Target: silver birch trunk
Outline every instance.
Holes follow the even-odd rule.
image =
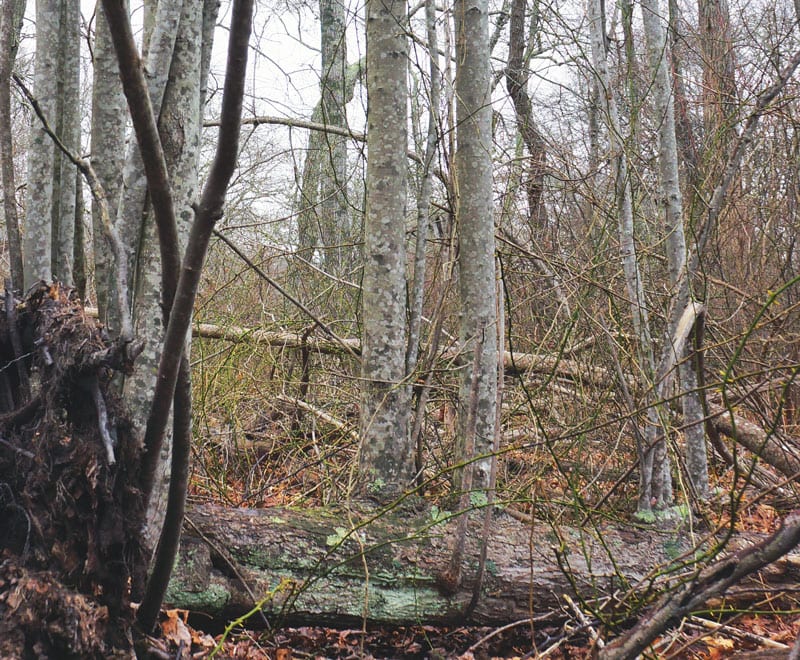
[[[96,25],[93,64],[92,114],[91,135],[91,162],[109,201],[119,199],[125,153],[125,140],[126,104],[119,77],[119,71],[104,12],[99,6],[96,15]],[[109,300],[114,298],[112,278],[114,273],[110,252],[103,228],[97,203],[93,201],[92,209],[95,285],[99,316],[102,322],[108,324],[108,310]]]
[[[619,228],[620,252],[642,371],[652,380],[655,375],[655,363],[650,332],[649,317],[644,297],[643,288],[635,246],[632,195],[619,116],[611,81],[606,51],[604,17],[601,8],[602,0],[591,0],[588,4],[590,38],[593,64],[604,101],[604,110],[615,174],[616,199]],[[650,392],[647,410],[647,425],[643,441],[638,449],[640,464],[639,510],[644,511],[663,506],[671,499],[671,483],[665,439],[661,429],[668,413],[663,405],[658,404],[654,393]]]
[[[363,325],[362,390],[360,417],[361,447],[359,459],[360,479],[365,492],[382,500],[392,499],[409,486],[413,477],[413,454],[408,431],[408,390],[405,386],[405,345],[406,293],[405,225],[407,162],[407,68],[408,46],[404,30],[407,14],[406,0],[368,0],[366,8],[367,24],[367,88],[369,99],[367,122],[366,212],[364,238],[364,270],[362,282]]]
[[[23,244],[24,256],[24,287],[25,291],[39,280],[52,281],[52,232],[51,212],[53,201],[53,177],[55,158],[55,146],[44,130],[38,118],[34,116],[28,153],[28,163],[25,231]],[[56,127],[57,111],[59,41],[61,18],[61,3],[56,0],[41,0],[36,2],[36,28],[37,32],[34,79],[34,92],[40,104],[42,112],[51,127]]]
[[[457,0],[454,6],[455,21],[457,146],[455,155],[456,219],[458,230],[459,291],[461,311],[460,336],[465,365],[460,376],[457,460],[471,462],[472,469],[457,477],[456,482],[464,488],[484,489],[488,487],[491,470],[497,408],[497,308],[496,304],[494,220],[493,216],[491,71],[490,66],[488,0]]]
[[[668,65],[669,51],[667,45],[665,23],[658,0],[642,0],[643,21],[650,68],[653,78],[653,92],[656,123],[659,127],[659,164],[661,191],[664,205],[667,254],[671,297],[665,351],[676,351],[677,331],[679,322],[690,300],[690,279],[692,274],[687,272],[685,232],[683,226],[683,205],[678,166],[678,152],[673,95]],[[685,359],[692,354],[689,342],[679,355],[663,356],[656,373],[662,374],[665,360],[674,359],[679,362],[679,374],[682,391],[681,400],[684,418],[687,469],[690,482],[696,495],[702,499],[707,498],[709,490],[707,459],[702,405],[697,390],[697,378],[691,360]],[[668,394],[665,385],[667,381],[658,382],[657,395],[660,399]]]
[[[20,39],[22,23],[26,4],[25,0],[9,0],[0,6],[0,173],[3,195],[3,212],[7,235],[12,290],[21,290],[23,282],[22,248],[16,197],[16,188],[14,166],[10,83]]]

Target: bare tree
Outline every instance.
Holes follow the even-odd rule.
[[[654,80],[653,88],[655,119],[658,129],[660,186],[665,215],[665,228],[670,291],[669,315],[664,352],[657,370],[657,396],[662,399],[668,392],[669,372],[679,362],[680,384],[684,392],[681,398],[683,408],[686,443],[686,463],[690,481],[697,496],[704,500],[709,494],[708,471],[702,406],[700,402],[694,365],[683,358],[692,355],[691,345],[682,343],[677,335],[683,314],[690,306],[690,290],[692,273],[687,271],[687,249],[683,222],[683,199],[680,182],[676,128],[669,59],[664,16],[657,0],[643,0],[642,7],[650,70]],[[678,351],[679,345],[684,345],[684,351]]]
[[[492,124],[488,0],[458,0],[454,6],[455,23],[457,148],[455,158],[456,217],[458,236],[459,297],[461,310],[460,339],[464,355],[459,394],[459,438],[462,445],[457,453],[461,461],[476,461],[461,483],[468,491],[470,485],[478,489],[488,487],[497,409],[497,315],[494,254],[495,250],[492,184]]]
[[[407,164],[407,38],[400,26],[405,25],[407,8],[404,0],[370,0],[367,4],[367,86],[369,97],[367,141],[368,152],[365,229],[364,234],[364,271],[362,283],[363,347],[361,373],[362,377],[360,479],[367,492],[384,500],[396,496],[410,484],[413,476],[413,455],[408,432],[408,389],[403,383],[405,376],[406,282],[405,227]]]

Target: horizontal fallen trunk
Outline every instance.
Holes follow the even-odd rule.
[[[718,404],[709,402],[709,412],[711,424],[717,432],[734,440],[780,472],[783,476],[796,481],[800,480],[800,444],[793,438],[786,438],[777,433],[768,433],[760,426]]]
[[[305,348],[315,352],[338,355],[347,353],[342,343],[333,340],[306,336],[298,333],[269,331],[237,326],[226,326],[204,323],[194,323],[193,334],[197,338],[225,340],[234,343],[247,343],[260,344],[283,349],[298,349]],[[607,386],[613,382],[613,376],[604,368],[584,365],[574,360],[555,355],[523,353],[505,351],[503,355],[505,370],[510,373],[530,372],[563,377],[591,384]],[[355,354],[360,354],[361,347],[359,339],[349,338],[342,340]],[[444,360],[456,359],[459,355],[454,351],[447,351],[440,357]]]
[[[499,511],[493,515],[483,582],[474,611],[467,612],[474,591],[478,565],[480,514],[469,528],[462,583],[449,589],[442,577],[449,564],[455,517],[393,510],[379,517],[369,511],[266,509],[236,509],[205,505],[190,509],[179,561],[167,594],[167,603],[225,621],[246,612],[263,599],[263,614],[270,620],[353,625],[363,620],[391,625],[472,623],[483,625],[502,625],[539,614],[559,611],[567,594],[583,603],[588,612],[603,598],[624,594],[641,583],[650,591],[649,576],[689,549],[686,528],[674,520],[670,530],[640,530],[606,526],[591,530],[551,526],[540,521],[528,526]],[[797,584],[800,573],[796,557],[759,575],[758,589],[763,592],[764,584]],[[744,599],[756,597],[747,583],[741,588]]]
[[[283,509],[247,510],[204,505],[191,508],[182,544],[181,557],[166,597],[171,605],[225,618],[247,612],[255,602],[271,594],[262,610],[270,618],[285,614],[293,620],[309,620],[349,625],[366,617],[373,622],[397,625],[462,623],[475,588],[480,542],[480,513],[469,530],[461,584],[451,590],[442,577],[450,562],[450,541],[455,517],[433,518],[430,513],[403,513],[396,509],[370,520],[371,513],[323,510],[303,511]],[[559,608],[563,603],[563,593],[587,602],[623,590],[645,578],[649,571],[685,550],[686,535],[677,531],[638,530],[604,528],[591,531],[554,527],[538,522],[530,527],[499,511],[493,516],[483,584],[470,621],[479,624],[503,624]]]

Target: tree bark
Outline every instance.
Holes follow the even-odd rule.
[[[697,497],[707,499],[709,492],[709,483],[702,407],[697,389],[697,379],[692,359],[681,359],[694,353],[690,342],[675,356],[678,328],[685,309],[690,305],[692,273],[687,272],[687,252],[683,216],[683,197],[680,184],[673,91],[669,72],[670,52],[667,46],[666,29],[658,0],[642,0],[643,21],[651,76],[654,80],[653,90],[655,117],[658,127],[660,185],[663,205],[670,290],[668,320],[664,350],[655,374],[663,373],[665,363],[679,361],[680,383],[682,387],[681,403],[683,408],[686,449],[686,464],[690,482]],[[668,393],[666,373],[665,378],[657,383],[657,397],[662,400]]]
[[[324,252],[323,265],[328,272],[338,277],[343,276],[352,266],[353,248],[347,244],[353,240],[348,221],[347,194],[347,144],[344,138],[335,134],[323,133],[324,153],[320,154],[322,165],[320,175],[320,208],[319,221]],[[345,109],[347,68],[346,63],[345,7],[342,0],[320,0],[320,18],[322,67],[321,94],[322,122],[337,127],[346,126]]]
[[[362,284],[363,349],[362,356],[362,392],[360,416],[361,447],[359,458],[360,480],[366,491],[382,499],[394,498],[408,487],[413,477],[413,454],[408,431],[408,390],[404,385],[405,374],[406,272],[405,225],[407,166],[407,36],[398,26],[405,26],[407,7],[404,0],[369,0],[367,4],[367,88],[369,97],[367,141],[369,156],[366,175],[366,209],[364,239],[364,270]]]
[[[126,106],[119,75],[118,67],[104,12],[99,10],[96,14],[96,27],[93,54],[92,120],[91,129],[91,162],[108,200],[115,203],[119,198],[125,154],[125,134]],[[114,264],[108,247],[100,209],[97,202],[93,200],[92,210],[95,281],[96,294],[100,320],[108,326],[110,301],[114,299]]]
[[[262,610],[270,618],[285,615],[293,620],[353,624],[365,617],[373,622],[397,625],[462,623],[475,586],[478,562],[465,562],[461,585],[449,591],[442,578],[452,555],[451,539],[459,517],[440,512],[438,522],[430,512],[409,511],[404,505],[381,516],[367,509],[302,511],[282,509],[245,510],[211,506],[190,507],[181,547],[181,558],[165,598],[170,605],[225,618],[250,610],[255,599],[274,592]],[[564,593],[590,601],[645,578],[652,567],[669,561],[669,553],[685,551],[686,534],[648,530],[554,528],[538,521],[530,527],[498,511],[491,520],[483,585],[470,622],[497,626],[560,607]],[[464,556],[478,557],[482,534],[482,512],[471,513]]]
[[[15,0],[2,3],[0,10],[0,173],[3,195],[3,211],[7,235],[11,277],[11,290],[21,291],[23,284],[23,275],[22,246],[19,225],[14,168],[10,85],[12,72],[18,48],[26,0]]]
[[[457,0],[454,6],[456,45],[456,98],[457,144],[455,159],[456,219],[458,229],[458,269],[460,316],[460,342],[465,354],[465,364],[473,367],[461,369],[459,393],[458,436],[462,446],[456,450],[457,461],[472,463],[471,486],[477,489],[486,488],[489,480],[497,405],[497,315],[495,273],[495,248],[492,176],[492,122],[488,0]],[[463,479],[464,485],[470,484],[470,479]],[[475,432],[468,433],[471,425]]]
[[[72,153],[79,153],[80,149],[80,5],[79,0],[69,0],[61,3],[61,23],[58,49],[57,108],[56,131],[65,147]],[[52,235],[52,246],[51,265],[53,278],[69,286],[74,284],[73,276],[75,237],[76,187],[76,169],[74,163],[60,150],[56,150],[53,177],[53,197],[51,209]]]
[[[449,591],[441,579],[452,554],[451,541],[458,519],[440,511],[438,522],[429,511],[408,510],[403,506],[381,516],[367,508],[315,510],[271,509],[241,509],[206,505],[189,507],[179,559],[164,602],[224,621],[251,610],[255,602],[265,598],[263,612],[271,622],[358,625],[365,618],[378,625],[462,624],[475,587],[477,562],[466,564],[461,586]],[[598,606],[601,598],[639,587],[647,591],[667,585],[668,575],[651,582],[656,567],[667,565],[688,548],[689,535],[679,528],[638,530],[608,525],[586,530],[551,526],[543,522],[524,524],[499,511],[493,511],[489,530],[485,575],[476,606],[467,621],[480,625],[502,625],[560,609],[565,593],[579,600],[587,612]],[[743,605],[759,597],[766,585],[794,593],[800,573],[796,557],[790,557],[727,592],[732,601]],[[483,512],[470,513],[466,546],[467,556],[477,557],[481,540]],[[751,536],[730,541],[731,557],[764,538]]]
[[[23,290],[27,290],[38,280],[52,281],[52,232],[51,213],[53,198],[53,177],[56,147],[41,125],[38,118],[34,116],[28,155],[28,165],[25,234],[23,243],[24,255],[24,281]],[[61,17],[60,3],[54,0],[44,0],[36,3],[36,17],[37,45],[35,59],[34,92],[39,100],[43,115],[52,128],[56,128],[57,102],[58,50]]]

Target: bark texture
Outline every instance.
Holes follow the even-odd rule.
[[[91,162],[106,195],[106,199],[115,202],[112,212],[116,212],[116,202],[119,198],[125,154],[125,134],[126,106],[119,75],[118,67],[104,12],[99,10],[96,14],[96,26],[93,56],[93,86],[92,91]],[[95,200],[92,207],[95,277],[95,287],[100,320],[109,325],[109,301],[115,297],[113,293],[115,268],[108,245],[99,206]]]
[[[497,403],[497,313],[494,258],[495,250],[492,175],[492,122],[488,0],[458,0],[454,6],[456,41],[456,99],[457,145],[455,156],[456,198],[456,220],[458,227],[459,296],[461,309],[460,340],[465,352],[465,362],[472,367],[463,369],[460,382],[459,399],[459,438],[463,444],[458,458],[462,461],[473,461],[471,487],[484,489],[489,482]]]
[[[2,3],[0,10],[0,181],[3,193],[3,211],[7,236],[12,290],[21,290],[23,283],[22,247],[17,205],[13,153],[11,102],[11,76],[18,49],[23,18],[26,4],[25,0],[15,0]]]
[[[322,243],[324,250],[323,266],[330,273],[340,277],[351,269],[353,250],[349,243],[353,240],[348,220],[347,195],[347,152],[345,138],[334,134],[323,132],[324,148],[321,173],[319,221]],[[347,68],[346,62],[345,8],[342,0],[320,0],[320,23],[322,60],[321,103],[323,123],[336,127],[345,127],[346,77]]]
[[[270,618],[283,615],[294,619],[347,624],[363,620],[401,625],[416,623],[462,623],[475,586],[478,562],[466,562],[460,588],[448,590],[442,578],[452,555],[451,542],[458,518],[434,519],[428,511],[418,512],[401,507],[379,517],[369,509],[306,511],[279,509],[249,510],[197,505],[186,512],[189,523],[184,531],[179,565],[168,590],[166,603],[225,618],[251,609],[254,599],[274,594],[262,610]],[[561,606],[564,592],[589,601],[640,581],[654,567],[685,549],[686,535],[677,530],[667,532],[623,530],[605,526],[592,531],[552,527],[540,522],[528,527],[503,513],[494,513],[488,536],[486,572],[471,622],[498,626]],[[465,556],[478,557],[482,534],[482,514],[476,514],[468,526]]]
[[[299,511],[279,508],[247,510],[204,505],[189,508],[178,562],[166,596],[166,603],[225,621],[252,609],[255,601],[263,602],[262,611],[272,624],[312,622],[316,624],[360,625],[364,618],[377,625],[454,624],[504,625],[562,608],[565,593],[578,600],[587,612],[600,605],[605,597],[657,590],[668,585],[668,573],[652,581],[658,566],[666,566],[687,549],[690,535],[679,525],[668,530],[631,529],[607,523],[593,530],[550,526],[543,522],[524,524],[497,510],[491,515],[485,574],[475,608],[467,620],[464,616],[476,586],[477,562],[467,562],[460,587],[449,591],[441,578],[450,561],[457,518],[432,518],[430,512],[398,509],[378,517],[368,508]],[[759,598],[765,587],[795,593],[800,572],[795,554],[733,587],[734,580],[725,585],[728,600],[743,607]],[[466,553],[477,558],[482,534],[482,514],[473,514],[467,529]],[[766,541],[762,537],[732,538],[729,557],[739,557],[755,544]],[[718,575],[720,571],[710,566],[704,574]],[[689,590],[700,581],[688,582]]]
[[[368,492],[383,499],[395,497],[410,484],[413,474],[413,459],[408,430],[408,391],[403,383],[405,376],[406,270],[405,243],[407,112],[407,36],[398,26],[405,24],[407,7],[404,0],[369,0],[367,7],[367,88],[369,97],[367,143],[368,148],[362,301],[363,308],[362,399],[360,414],[361,448],[359,462],[362,484]]]
[[[55,128],[62,142],[70,153],[77,154],[80,150],[80,30],[80,0],[69,0],[60,4],[61,22],[58,49],[57,96],[57,118]],[[74,286],[73,276],[75,244],[76,190],[76,168],[70,158],[59,149],[54,154],[53,197],[51,209],[52,241],[51,267],[53,278],[69,286]]]
[[[29,289],[36,281],[43,280],[48,282],[52,280],[52,234],[51,213],[53,198],[53,176],[55,160],[55,146],[39,122],[38,118],[34,117],[30,141],[28,163],[25,233],[23,247],[25,255],[24,264],[24,289]],[[56,0],[44,0],[36,3],[37,46],[35,58],[34,92],[39,100],[43,115],[51,127],[56,127],[57,103],[58,49],[61,20],[60,3]]]

